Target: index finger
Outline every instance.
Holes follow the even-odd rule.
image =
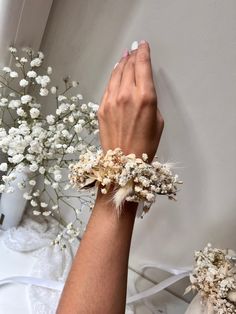
[[[153,80],[152,70],[150,54],[150,48],[148,43],[142,40],[139,44],[138,49],[136,54],[135,69],[135,75],[136,85],[141,88],[139,89],[153,88],[154,85]]]

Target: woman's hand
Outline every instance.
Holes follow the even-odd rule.
[[[157,106],[157,96],[153,80],[149,46],[147,42],[142,41],[139,45],[138,49],[130,53],[126,52],[112,72],[111,77],[104,94],[98,113],[101,145],[104,151],[118,147],[122,149],[125,154],[134,153],[139,157],[143,153],[147,153],[149,158],[149,162],[151,162],[156,152],[160,139],[164,125],[164,120]]]

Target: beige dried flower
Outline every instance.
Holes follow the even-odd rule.
[[[229,250],[223,250],[212,248],[211,244],[209,244],[201,251],[195,251],[195,259],[196,263],[193,272],[190,276],[191,286],[188,290],[195,290],[199,291],[203,299],[206,303],[211,304],[215,312],[215,313],[222,314],[236,313],[236,266],[232,256],[236,256],[234,252]]]
[[[70,175],[70,180],[73,185],[79,189],[90,187],[97,182],[102,186],[101,192],[105,194],[109,190],[111,186],[117,187],[113,200],[117,209],[121,209],[121,206],[124,200],[136,202],[144,201],[145,212],[147,212],[156,198],[156,194],[167,195],[169,199],[175,199],[178,184],[183,183],[177,179],[178,177],[173,175],[168,165],[155,161],[151,164],[146,163],[147,158],[147,154],[143,154],[141,158],[136,158],[135,154],[124,155],[120,148],[116,148],[115,150],[108,150],[105,156],[101,150],[95,153],[88,151],[80,156],[79,161],[75,164],[70,165],[71,174]]]

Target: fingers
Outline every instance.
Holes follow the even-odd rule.
[[[135,70],[135,79],[137,87],[139,87],[141,91],[144,90],[148,90],[154,86],[152,72],[151,60],[150,55],[150,49],[148,43],[142,40],[139,44],[136,55]]]
[[[136,53],[137,51],[135,50],[131,52],[131,53],[128,57],[128,59],[124,67],[123,72],[120,88],[121,89],[129,87],[135,86],[135,67]]]
[[[108,86],[108,90],[110,91],[114,91],[118,90],[120,86],[123,73],[124,68],[127,62],[129,53],[128,54],[128,50],[125,50],[125,51],[119,63],[116,64],[112,72]]]

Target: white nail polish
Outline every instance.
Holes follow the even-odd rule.
[[[131,51],[138,49],[138,41],[134,41],[131,46]]]
[[[118,63],[116,63],[114,67],[114,69],[120,64]]]

